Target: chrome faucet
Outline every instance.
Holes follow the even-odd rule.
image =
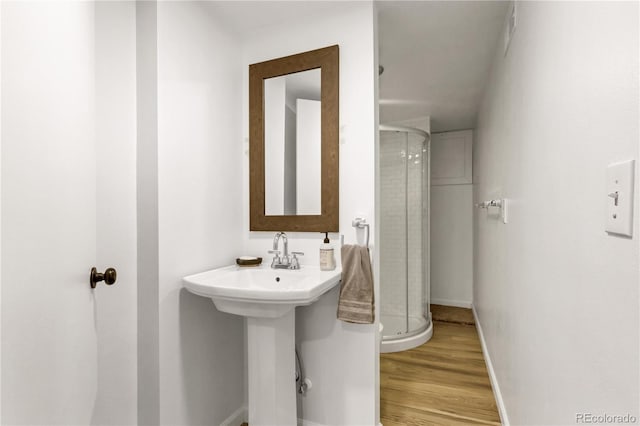
[[[288,267],[289,263],[288,244],[288,238],[284,232],[278,232],[275,236],[273,242],[273,248],[269,253],[275,254],[271,267],[276,268]],[[284,251],[283,253],[278,249],[279,245],[279,240],[282,238],[284,245]],[[282,257],[279,255],[282,254]]]
[[[268,250],[270,254],[275,254],[271,264],[271,268],[278,269],[301,269],[296,255],[302,255],[305,253],[299,252],[292,252],[292,256],[289,255],[288,248],[288,240],[287,235],[283,232],[277,232],[274,238],[272,250]],[[283,251],[278,250],[280,238],[283,240]]]

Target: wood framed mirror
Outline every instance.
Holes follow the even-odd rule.
[[[339,46],[335,45],[324,48],[249,65],[249,79],[250,231],[259,231],[339,232]]]

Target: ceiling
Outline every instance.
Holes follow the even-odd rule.
[[[380,77],[380,122],[387,123],[430,115],[432,132],[473,128],[484,87],[487,81],[509,3],[505,1],[379,1],[378,5],[379,15],[379,61],[385,71]]]
[[[217,21],[241,39],[246,39],[263,28],[286,24],[299,18],[319,16],[336,14],[353,6],[363,0],[225,0],[214,0],[201,3],[217,18]]]
[[[376,3],[379,14],[379,60],[385,71],[380,77],[380,119],[383,124],[427,116],[431,117],[432,132],[473,128],[481,96],[489,75],[491,64],[498,44],[509,1],[413,1],[383,0]],[[283,24],[299,17],[335,14],[352,7],[359,2],[349,0],[325,1],[217,1],[203,2],[213,17],[240,38],[246,38],[265,27]]]

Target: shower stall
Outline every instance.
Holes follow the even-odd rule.
[[[380,306],[382,331],[381,352],[396,352],[419,346],[431,338],[433,331],[429,306],[430,246],[430,134],[422,130],[408,127],[380,125],[380,147],[379,152],[380,168]]]

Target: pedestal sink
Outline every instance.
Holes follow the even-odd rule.
[[[265,265],[257,267],[241,267],[233,265],[188,276],[183,278],[184,286],[192,293],[212,299],[218,310],[229,313],[247,317],[248,353],[248,388],[249,426],[293,426],[297,425],[295,379],[295,307],[311,304],[340,281],[341,270],[321,271],[318,267],[303,265],[300,270],[272,269]]]

